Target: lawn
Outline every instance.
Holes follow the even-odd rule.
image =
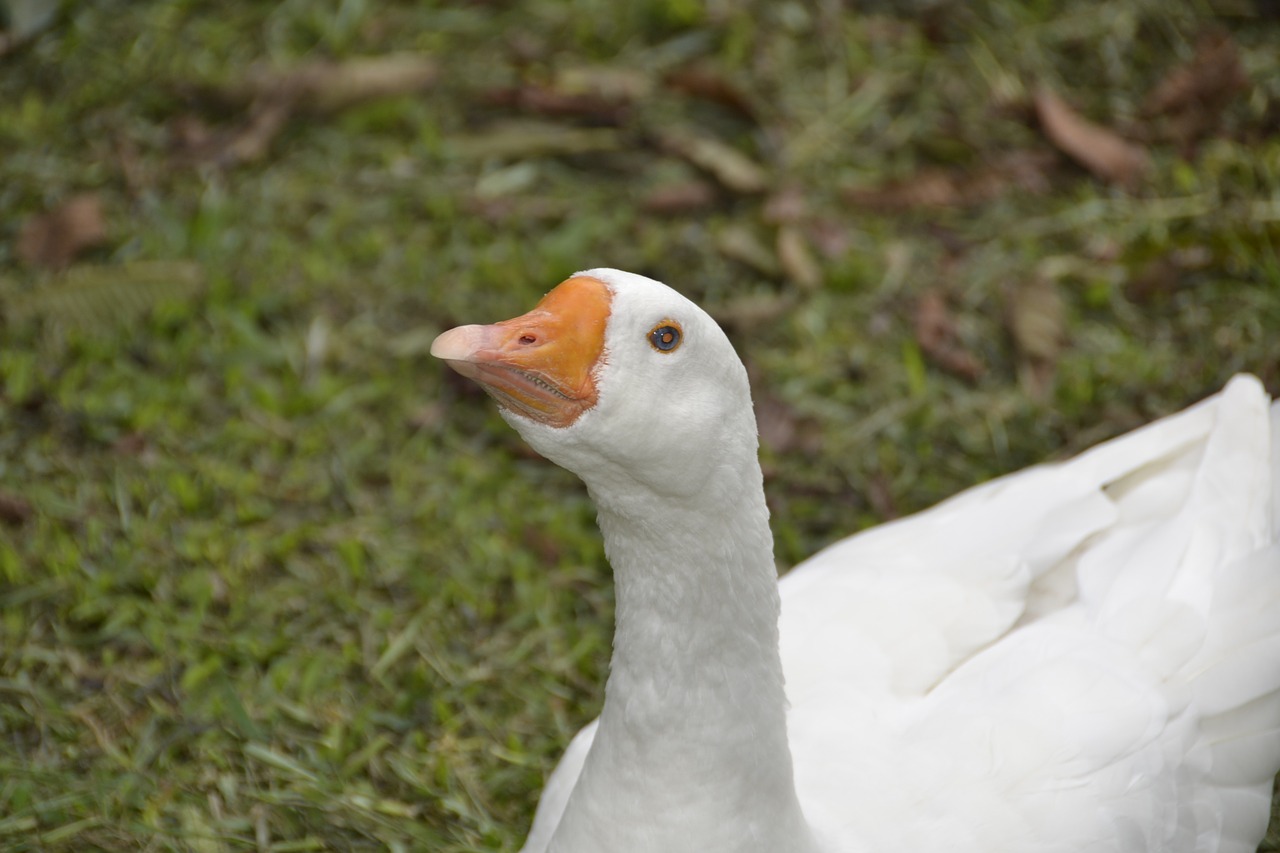
[[[0,848],[7,850],[518,850],[543,780],[574,731],[598,712],[611,640],[611,584],[591,506],[577,480],[527,451],[484,396],[426,354],[433,336],[454,324],[512,317],[577,269],[610,265],[653,275],[707,305],[728,329],[753,374],[780,567],[848,533],[921,508],[988,477],[1068,454],[1197,400],[1247,370],[1280,395],[1280,14],[1273,2],[733,2],[568,0],[441,2],[0,1],[0,763]]]

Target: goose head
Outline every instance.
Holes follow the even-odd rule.
[[[699,494],[719,465],[755,465],[756,434],[746,373],[726,335],[706,312],[668,286],[640,275],[609,269],[594,269],[575,274],[549,292],[528,314],[494,324],[460,326],[435,339],[430,352],[461,374],[478,382],[497,402],[502,415],[537,452],[582,477],[599,502],[610,493],[633,494],[636,486],[665,498]]]

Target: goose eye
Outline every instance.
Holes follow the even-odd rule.
[[[663,323],[649,332],[649,341],[654,348],[661,352],[672,352],[680,346],[682,335],[680,327],[672,323]]]

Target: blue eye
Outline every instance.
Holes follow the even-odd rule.
[[[682,339],[682,332],[678,326],[670,323],[664,323],[654,328],[649,334],[649,340],[652,346],[657,350],[664,353],[673,351],[679,347]]]

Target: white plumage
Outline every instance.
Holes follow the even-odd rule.
[[[723,333],[701,309],[658,282],[614,270],[591,270],[570,280],[603,283],[608,321],[589,368],[594,397],[566,427],[513,411],[499,378],[479,377],[504,404],[504,415],[538,451],[582,476],[597,505],[619,597],[615,649],[602,717],[577,735],[544,790],[526,853],[764,851],[1143,851],[1242,853],[1254,850],[1267,826],[1272,780],[1280,764],[1280,412],[1252,377],[1237,377],[1218,396],[1061,463],[1034,468],[978,486],[926,512],[852,536],[815,555],[776,584],[746,374]],[[464,372],[483,362],[555,385],[559,362],[537,360],[554,336],[541,315],[573,312],[553,305],[502,325],[523,335],[518,358],[470,326],[442,335],[433,351]],[[649,335],[666,322],[680,331],[677,349],[661,352]]]

